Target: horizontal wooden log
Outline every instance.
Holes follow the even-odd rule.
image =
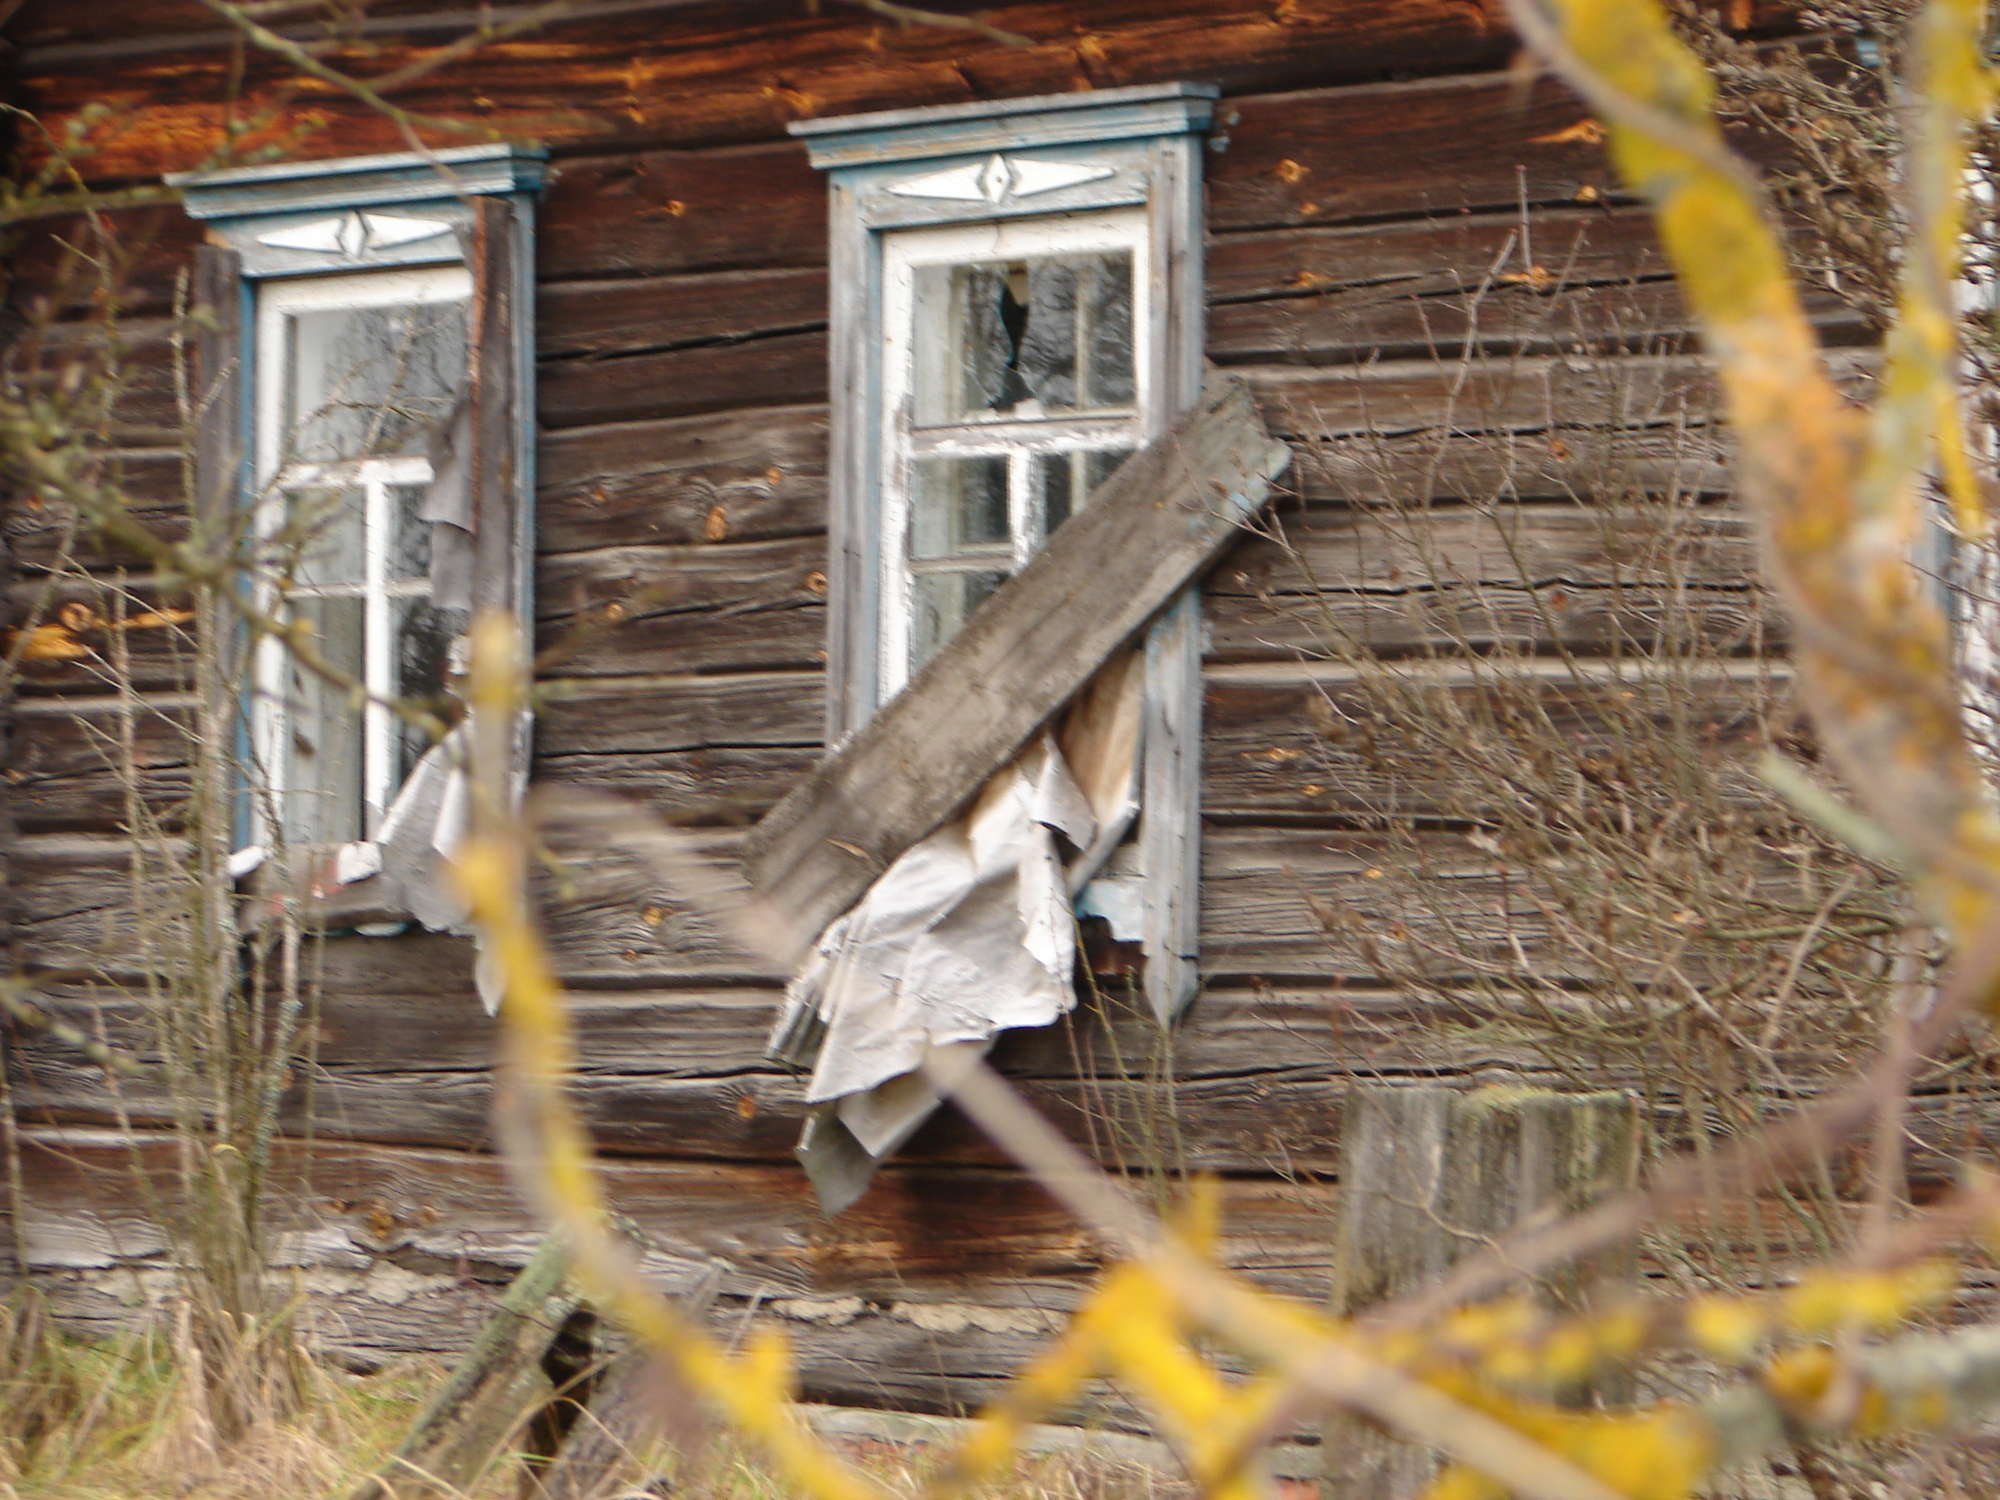
[[[1657,427],[1595,428],[1567,424],[1515,432],[1454,432],[1448,428],[1406,433],[1365,433],[1297,447],[1291,482],[1304,499],[1353,505],[1420,505],[1435,501],[1489,502],[1505,499],[1561,499],[1599,503],[1726,494],[1733,486],[1727,435],[1717,427],[1677,421]]]
[[[545,668],[575,676],[813,667],[824,662],[826,545],[823,535],[763,542],[620,548],[545,557],[537,571],[538,640]]]
[[[537,543],[543,555],[606,546],[750,540],[823,533],[826,523],[826,410],[814,405],[564,430],[544,434],[538,450]]]
[[[1575,208],[1581,194],[1594,213],[1613,198],[1614,185],[1582,108],[1562,86],[1545,78],[1524,89],[1502,74],[1489,74],[1242,97],[1225,102],[1216,136],[1228,145],[1205,158],[1208,216],[1217,296],[1238,295],[1241,260],[1225,238],[1235,232],[1398,218],[1453,220],[1468,213],[1517,214],[1522,204]],[[651,150],[567,161],[547,197],[541,244],[542,275],[556,279],[820,265],[825,255],[825,185],[790,142],[717,151]],[[1402,248],[1371,244],[1393,275],[1439,233],[1428,227]],[[1470,285],[1494,257],[1461,240]],[[759,185],[755,220],[736,211],[745,181]],[[1554,271],[1561,263],[1544,251],[1537,261]]]
[[[0,641],[13,648],[17,629],[30,631],[22,650],[17,687],[25,694],[104,694],[127,690],[144,693],[185,692],[192,687],[194,651],[193,619],[183,596],[163,594],[148,583],[68,573],[25,578],[0,594],[13,629],[0,632]]]
[[[550,680],[542,684],[543,701],[537,719],[536,747],[538,755],[592,754],[607,751],[683,751],[726,748],[817,747],[824,742],[824,674],[790,671],[722,675]]]
[[[153,560],[140,550],[109,540],[81,519],[67,503],[24,493],[14,495],[0,520],[0,527],[17,565],[28,571],[71,570],[102,572],[119,567],[151,568]],[[171,544],[186,539],[188,514],[184,498],[183,458],[180,452],[153,448],[103,451],[100,477],[109,495],[123,496],[127,502],[125,514],[161,541]]]
[[[1529,1043],[1476,1032],[1472,1014],[1383,989],[1214,989],[1206,992],[1169,1037],[1114,989],[1092,996],[1057,1025],[1008,1032],[995,1055],[1009,1076],[1044,1079],[1198,1079],[1246,1076],[1296,1061],[1300,1053],[1333,1060],[1336,1073],[1361,1075],[1455,1069],[1469,1073],[1507,1066],[1541,1072],[1547,1066]],[[315,993],[298,1051],[305,1065],[371,1077],[485,1071],[495,1065],[502,1025],[479,1004],[472,977],[474,957],[470,940],[407,932],[396,936],[332,935],[311,945]],[[770,1069],[764,1048],[782,996],[775,984],[630,991],[572,990],[565,1005],[578,1039],[577,1073],[584,1087],[598,1074],[709,1082]],[[58,1016],[137,1059],[155,1055],[160,1002],[124,988],[57,984],[38,989],[38,1001]],[[65,1044],[51,1037],[26,1037],[21,1050],[25,1067],[69,1068],[77,1061]]]
[[[193,904],[192,886],[185,869],[185,846],[173,839],[130,841],[116,836],[48,834],[15,839],[7,857],[16,960],[26,966],[138,980],[171,968],[181,926]]]
[[[1652,775],[1665,760],[1698,767],[1715,785],[1719,811],[1777,813],[1754,776],[1754,759],[1800,712],[1781,681],[1729,678],[1645,682],[1638,676],[1596,683],[1563,676],[1534,677],[1502,668],[1478,682],[1414,684],[1387,675],[1374,689],[1364,681],[1208,681],[1205,694],[1203,809],[1218,819],[1332,818],[1368,824],[1382,819],[1468,819],[1494,816],[1565,782],[1577,798],[1594,795],[1590,771],[1601,777]]]
[[[1717,613],[1700,619],[1678,591],[1695,585],[1747,591],[1757,567],[1745,521],[1722,509],[1504,503],[1490,508],[1436,507],[1406,516],[1312,507],[1279,516],[1283,542],[1246,536],[1233,544],[1204,586],[1216,634],[1214,660],[1270,659],[1358,644],[1401,650],[1537,640],[1583,647],[1654,639],[1677,620],[1727,648],[1743,649],[1759,617],[1751,599],[1713,595]],[[774,542],[604,549],[546,558],[537,573],[544,669],[577,676],[809,668],[824,661],[825,541],[814,535]]]
[[[601,358],[585,357],[542,362],[537,376],[537,408],[540,419],[548,428],[682,416],[706,412],[823,401],[826,397],[828,373],[827,337],[822,328],[728,341],[715,341]]]
[[[1416,297],[1471,292],[1488,283],[1495,287],[1595,286],[1651,279],[1670,273],[1647,209],[1639,205],[1540,205],[1523,213],[1518,203],[1509,209],[1292,228],[1244,229],[1218,225],[1207,248],[1204,272],[1212,320],[1221,308],[1270,300],[1308,300],[1374,289]]]
[[[73,425],[83,431],[109,433],[118,447],[175,447],[180,443],[184,424],[176,386],[175,326],[171,318],[156,316],[60,323],[34,329],[10,346],[10,365],[27,390],[61,394]]]
[[[587,281],[544,282],[537,288],[536,327],[538,354],[545,361],[590,356],[628,355],[649,347],[661,351],[824,330],[827,320],[828,299],[825,274],[815,267],[681,276],[621,277]]]
[[[31,698],[17,700],[12,709],[10,764],[5,772],[15,828],[27,833],[63,831],[121,832],[131,823],[128,795],[135,796],[144,813],[168,830],[179,829],[191,783],[187,703],[178,697],[146,699],[134,713],[117,701]],[[129,716],[130,750],[124,746]]]
[[[985,9],[990,20],[1030,37],[1029,47],[1009,47],[944,28],[884,26],[878,19],[835,10],[812,16],[767,2],[753,17],[719,3],[553,21],[541,34],[497,41],[397,92],[402,106],[556,144],[712,144],[772,137],[792,118],[1204,77],[1234,92],[1317,85],[1404,70],[1431,72],[1503,65],[1512,39],[1486,15],[1438,0],[1300,0],[1279,16],[1248,0],[1213,0],[1191,12],[1165,13],[1134,0],[1097,0],[1082,19],[1069,7],[1033,0]],[[107,132],[87,161],[102,178],[152,178],[194,165],[221,141],[223,99],[252,121],[280,86],[326,121],[302,149],[328,155],[399,149],[398,125],[350,96],[256,52],[243,59],[206,25],[207,36],[139,31],[110,43],[118,65],[105,68],[105,42],[48,44],[19,69],[22,103],[55,129],[87,102],[103,101],[132,126]],[[367,39],[365,73],[390,73],[451,34],[449,26],[419,38],[392,26]],[[322,58],[335,67],[352,62],[337,43]],[[269,127],[238,145],[254,148]]]
[[[1529,1045],[1497,1046],[1473,1032],[1429,1031],[1425,1056],[1408,1071],[1374,1068],[1322,1032],[1268,1032],[1255,1068],[1190,1076],[1166,1067],[1106,1066],[1093,1078],[1014,1075],[1023,1097],[1098,1162],[1117,1171],[1219,1172],[1237,1175],[1338,1174],[1341,1118],[1354,1084],[1423,1087],[1437,1083],[1569,1086],[1589,1070],[1607,1083],[1650,1084],[1648,1114],[1669,1141],[1684,1138],[1689,1120],[1679,1100],[1642,1067],[1580,1058],[1568,1071],[1534,1059]],[[806,1111],[803,1079],[752,1070],[713,1078],[619,1071],[593,1070],[577,1079],[572,1092],[601,1152],[614,1159],[788,1165]],[[314,1139],[492,1153],[493,1075],[485,1069],[364,1071],[323,1066],[300,1079],[281,1107],[284,1130]],[[15,1086],[22,1117],[40,1125],[168,1128],[174,1117],[171,1101],[152,1079],[105,1080],[102,1071],[41,1048],[21,1059]],[[1921,1090],[1912,1100],[1913,1172],[1923,1184],[1947,1183],[1968,1142],[1993,1144],[1992,1089]],[[901,1163],[996,1168],[1009,1158],[954,1110],[929,1121],[897,1154]],[[1851,1058],[1831,1046],[1787,1080],[1801,1094],[1840,1075]],[[1841,1164],[1849,1188],[1865,1186],[1865,1172]],[[1362,1040],[1367,1031],[1354,1026],[1344,1038]]]

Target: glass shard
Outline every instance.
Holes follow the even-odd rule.
[[[1121,251],[915,268],[917,299],[916,421],[934,425],[1000,417],[1028,417],[1129,408],[1135,401],[1132,255]]]

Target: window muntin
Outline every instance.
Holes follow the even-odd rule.
[[[1146,437],[1150,368],[1147,214],[1139,208],[897,231],[884,235],[880,687],[883,698],[895,693],[1007,577],[1022,566],[1106,474]]]
[[[432,472],[425,450],[430,431],[448,417],[465,381],[471,277],[462,265],[263,282],[258,289],[255,333],[257,529],[278,563],[264,602],[274,615],[306,621],[322,656],[366,685],[370,701],[362,704],[305,669],[279,641],[263,641],[256,665],[251,731],[269,791],[259,811],[267,837],[293,844],[344,843],[373,837],[404,779],[428,746],[421,732],[402,722],[383,699],[435,697],[444,690],[449,642],[466,627],[464,612],[436,610],[430,600],[430,526],[420,513]]]

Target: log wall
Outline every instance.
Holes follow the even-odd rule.
[[[1584,658],[1644,640],[1671,595],[1704,599],[1703,627],[1746,651],[1761,638],[1743,526],[1718,504],[1672,569],[1634,549],[1616,506],[1724,488],[1702,366],[1643,214],[1616,193],[1588,114],[1560,87],[1502,72],[1514,48],[1491,7],[1446,0],[1011,0],[982,14],[1033,39],[1024,49],[785,0],[584,4],[559,25],[492,44],[397,95],[399,104],[545,139],[555,152],[537,240],[539,371],[537,630],[548,659],[535,777],[626,794],[729,849],[821,751],[826,475],[825,184],[782,128],[800,116],[1192,77],[1226,88],[1207,168],[1209,358],[1242,374],[1298,456],[1278,518],[1298,553],[1246,536],[1209,583],[1202,998],[1167,1047],[1107,997],[1065,1029],[1008,1039],[999,1061],[1102,1161],[1137,1171],[1205,1167],[1228,1177],[1230,1258],[1280,1290],[1325,1294],[1342,1104],[1352,1079],[1549,1079],[1546,1062],[1402,997],[1328,943],[1322,904],[1369,911],[1382,792],[1363,747],[1328,754],[1320,729],[1353,691],[1313,649],[1329,628],[1417,657],[1441,642],[1405,605],[1464,599],[1462,645],[1502,639]],[[1099,1265],[1102,1250],[949,1113],[926,1128],[853,1211],[824,1221],[791,1160],[800,1088],[760,1056],[780,973],[734,948],[645,868],[576,852],[548,879],[544,912],[584,1037],[581,1087],[621,1206],[653,1234],[670,1284],[723,1266],[722,1319],[778,1318],[796,1338],[810,1397],[953,1410],[975,1401],[1041,1338]],[[492,1026],[473,997],[465,946],[444,938],[334,936],[317,946],[318,1010],[284,1120],[283,1254],[317,1296],[325,1339],[357,1356],[462,1342],[495,1279],[524,1258],[536,1233],[490,1152]],[[188,782],[186,645],[172,619],[119,629],[104,595],[51,569],[135,561],[88,534],[67,542],[60,507],[15,495],[5,527],[22,565],[11,603],[83,602],[66,651],[32,663],[12,719],[13,917],[24,962],[63,972],[65,1005],[135,1045],[146,949],[124,888],[132,792],[105,752],[128,739],[141,802],[169,839]],[[393,124],[231,36],[194,0],[29,1],[12,19],[21,101],[57,131],[92,100],[110,104],[84,169],[110,189],[202,162],[233,113],[253,145],[311,113],[295,149],[321,156],[402,148]],[[28,1195],[15,1209],[18,1241],[75,1318],[109,1323],[158,1288],[158,1237],[129,1181],[167,1173],[166,1101],[138,1083],[111,1084],[51,1040],[14,1049]],[[133,376],[108,426],[109,462],[163,535],[181,527],[170,313],[196,230],[169,207],[116,215],[125,266],[120,359]],[[514,8],[386,0],[323,40],[327,59],[379,76]],[[12,304],[55,317],[17,367],[102,338],[101,311],[61,278],[53,225],[19,253]],[[1536,944],[1536,918],[1439,827],[1440,904],[1492,945]],[[1369,520],[1390,492],[1429,501],[1438,523],[1422,557]],[[1917,1112],[1929,1140],[1992,1129],[1976,1102],[1951,1095]],[[120,578],[125,615],[160,604],[143,571]],[[1829,299],[1814,308],[1834,340],[1856,332]],[[1586,733],[1593,711],[1581,697],[1557,709]]]

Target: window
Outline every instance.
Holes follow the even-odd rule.
[[[1161,436],[1200,393],[1202,367],[1200,149],[1217,91],[1178,83],[834,119],[793,126],[830,177],[833,374],[828,731],[836,746],[900,691],[1130,454]],[[1144,946],[1150,1002],[1167,1019],[1193,994],[1198,898],[1199,618],[1192,589],[1154,623],[1148,636],[1139,836],[1082,895],[1079,906]]]
[[[1147,284],[1133,269],[1146,232],[1143,211],[1125,210],[1075,217],[908,231],[890,236],[885,250],[884,493],[879,529],[884,578],[880,675],[884,697],[900,688],[1006,576],[1021,567],[1109,472],[1143,440],[1139,382],[1145,365],[1134,331],[1144,327]]]
[[[371,701],[358,705],[271,638],[261,643],[254,679],[255,756],[266,790],[258,809],[289,847],[375,839],[395,794],[430,747],[419,729],[398,719],[387,700],[438,701],[446,694],[449,644],[470,623],[467,610],[436,608],[429,575],[430,536],[422,511],[433,474],[427,436],[449,417],[467,366],[468,273],[455,267],[348,275],[271,284],[257,296],[256,530],[279,569],[263,603],[273,615],[308,622],[321,655],[367,688]]]
[[[498,146],[454,151],[223,171],[176,178],[191,214],[211,223],[196,290],[214,325],[200,348],[203,412],[197,476],[200,504],[218,533],[248,537],[259,560],[254,601],[265,616],[305,626],[321,659],[366,690],[362,702],[267,635],[245,665],[244,792],[238,842],[305,859],[319,888],[381,874],[368,899],[391,915],[431,883],[424,862],[449,844],[456,760],[395,711],[392,699],[447,705],[460,640],[475,609],[520,609],[528,597],[531,376],[531,194],[540,181],[540,155]]]

